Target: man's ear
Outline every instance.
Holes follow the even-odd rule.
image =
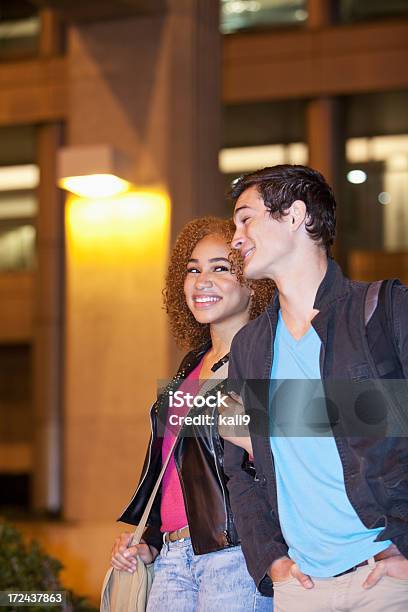
[[[290,220],[290,225],[292,230],[295,231],[305,222],[307,214],[306,208],[306,204],[301,200],[295,200],[292,204],[288,211],[288,215]]]

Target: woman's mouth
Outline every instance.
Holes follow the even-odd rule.
[[[195,308],[200,309],[205,309],[213,307],[217,303],[222,300],[222,297],[214,295],[208,296],[210,295],[197,295],[192,298]]]

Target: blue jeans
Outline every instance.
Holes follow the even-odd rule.
[[[273,608],[272,599],[261,595],[247,571],[246,564],[240,546],[233,547],[202,555],[194,555],[190,538],[181,541],[165,543],[154,565],[154,579],[147,606],[147,612],[168,612],[174,610],[181,612],[270,612]]]

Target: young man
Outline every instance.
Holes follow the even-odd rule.
[[[240,178],[232,190],[236,231],[232,244],[244,256],[244,274],[249,279],[271,278],[276,282],[277,296],[267,311],[240,331],[233,341],[230,358],[229,377],[232,385],[237,381],[244,382],[242,397],[245,408],[249,413],[259,380],[267,379],[268,391],[260,401],[268,415],[268,434],[261,434],[259,425],[252,424],[251,435],[257,477],[253,480],[241,468],[245,455],[242,449],[226,442],[225,463],[232,505],[249,570],[262,593],[274,596],[275,609],[280,612],[319,612],[334,611],[401,612],[408,609],[408,437],[363,436],[360,431],[347,437],[329,425],[330,435],[286,435],[273,425],[275,411],[299,414],[297,404],[304,402],[303,392],[296,393],[296,384],[313,381],[322,386],[326,405],[328,385],[334,380],[350,381],[359,379],[408,378],[408,288],[398,284],[393,285],[390,296],[390,333],[397,357],[385,373],[371,353],[364,315],[368,285],[348,280],[330,256],[335,230],[335,200],[331,189],[320,173],[308,167],[283,165],[264,169]],[[272,390],[293,378],[295,392],[284,409]],[[349,408],[342,405],[339,417],[347,421]]]

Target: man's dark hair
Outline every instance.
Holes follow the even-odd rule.
[[[272,217],[278,219],[285,215],[287,211],[295,200],[301,200],[305,203],[307,212],[306,229],[312,238],[326,249],[327,254],[330,254],[330,248],[334,241],[336,221],[336,204],[333,192],[321,173],[309,167],[300,165],[277,165],[272,167],[268,167],[242,176],[233,183],[230,196],[234,203],[245,190],[253,186],[257,189]]]

